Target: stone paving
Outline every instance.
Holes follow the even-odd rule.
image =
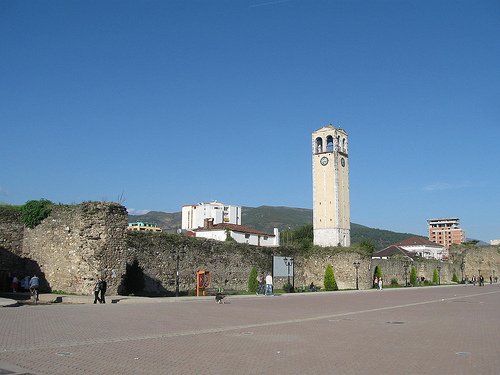
[[[500,283],[481,287],[449,286],[321,293],[306,293],[271,296],[229,296],[225,305],[215,304],[213,298],[122,299],[113,303],[93,305],[86,298],[79,304],[47,304],[0,307],[0,374],[32,374],[36,375],[73,374],[367,374],[500,374]]]

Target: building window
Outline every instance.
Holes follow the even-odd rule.
[[[245,234],[245,238],[248,239],[250,238],[250,234]]]

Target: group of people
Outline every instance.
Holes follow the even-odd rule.
[[[262,289],[264,295],[268,295],[270,291],[270,295],[274,295],[273,292],[273,279],[271,275],[269,273],[266,277],[263,271],[260,276],[257,276],[257,280],[259,285],[258,292],[257,290],[256,295],[260,295],[259,294]]]
[[[468,285],[469,283],[469,282],[475,286],[477,282],[479,285],[480,286],[484,286],[484,277],[485,276],[481,275],[477,278],[474,276],[469,280],[468,276],[466,274],[465,280],[465,284]],[[490,277],[490,284],[494,283],[493,282],[493,279],[491,275]]]
[[[382,279],[382,277],[375,277],[374,284],[375,288],[378,290],[382,290],[383,286]]]
[[[20,279],[15,275],[12,280],[11,286],[12,290],[13,293],[17,293],[17,292],[20,288],[24,289],[25,292],[34,290],[33,289],[33,288],[38,289],[39,287],[39,279],[37,275],[35,274],[34,276],[30,278],[30,276],[24,276],[26,277]]]
[[[105,299],[105,295],[107,288],[107,284],[104,278],[105,277],[100,277],[96,279],[92,292],[94,295],[94,302],[92,303],[96,304],[98,300],[101,303],[106,303]]]

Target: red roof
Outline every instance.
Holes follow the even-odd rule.
[[[416,236],[412,237],[396,243],[390,246],[412,246],[419,245],[436,246],[443,247],[436,243],[423,238],[421,237]]]

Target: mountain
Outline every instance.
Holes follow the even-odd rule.
[[[281,231],[286,230],[293,230],[304,225],[312,223],[312,209],[308,209],[285,207],[261,206],[256,208],[250,207],[242,207],[242,224],[252,228],[272,233],[275,226]],[[380,250],[390,245],[408,238],[415,236],[415,234],[407,233],[401,233],[367,227],[356,223],[351,223],[351,243],[355,243],[359,242],[364,238],[370,240],[375,246],[375,250]],[[156,211],[152,211],[143,215],[128,215],[128,222],[142,221],[156,224],[166,232],[171,233],[175,233],[181,226],[182,212],[168,213]]]

